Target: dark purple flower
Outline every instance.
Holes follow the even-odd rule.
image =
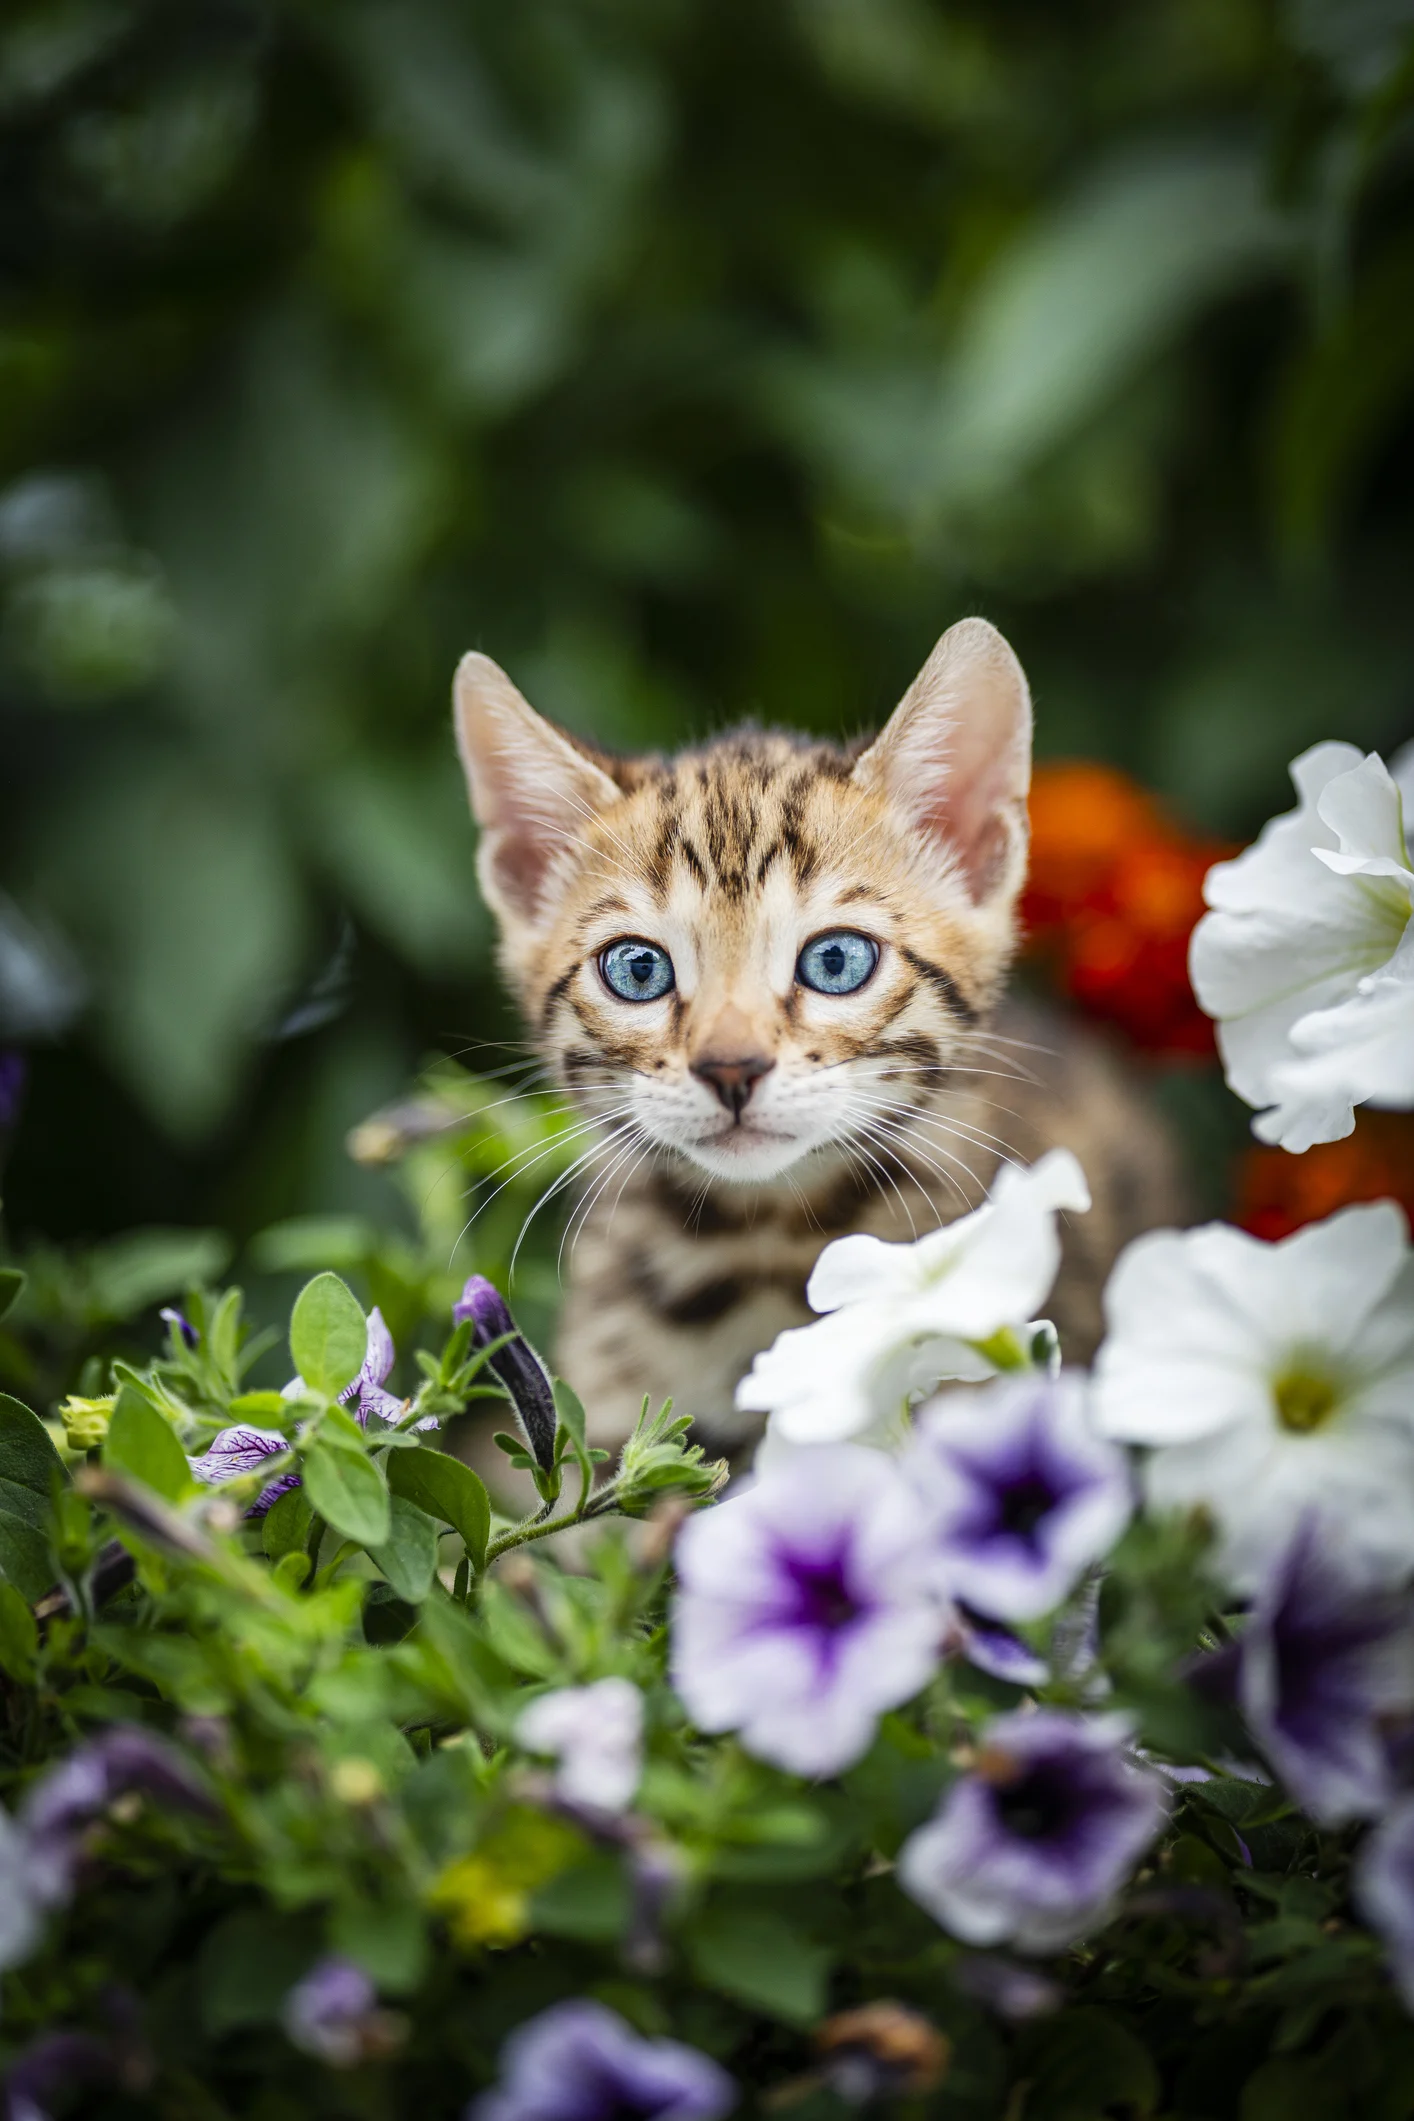
[[[111,2076],[115,2059],[110,2044],[91,2033],[78,2030],[60,2030],[44,2033],[20,2052],[7,2069],[3,2081],[4,2121],[48,2121],[52,2101],[78,2086]]]
[[[222,1431],[214,1438],[204,1454],[189,1461],[193,1475],[203,1484],[217,1486],[259,1469],[267,1458],[290,1451],[290,1441],[278,1431],[268,1430],[249,1424],[237,1424]],[[245,1513],[249,1517],[263,1516],[282,1495],[302,1484],[299,1474],[290,1469],[267,1484]]]
[[[473,1330],[473,1347],[482,1348],[509,1333],[515,1336],[489,1358],[489,1367],[511,1397],[532,1458],[546,1472],[553,1466],[558,1423],[551,1379],[543,1364],[515,1325],[504,1297],[484,1276],[472,1275],[466,1282],[460,1298],[453,1307],[453,1319],[459,1323],[470,1320]]]
[[[1015,1686],[1029,1688],[1045,1684],[1050,1677],[1049,1666],[1018,1635],[1001,1624],[957,1604],[952,1610],[944,1645],[945,1653],[957,1654],[978,1669]]]
[[[678,1591],[672,1622],[672,1681],[699,1730],[736,1730],[748,1752],[806,1776],[836,1773],[861,1757],[871,1743],[878,1715],[917,1694],[938,1666],[945,1616],[934,1594],[928,1522],[893,1461],[873,1448],[847,1445],[813,1447],[778,1461],[737,1493],[687,1520],[676,1544]]]
[[[1161,1780],[1126,1757],[1127,1722],[1121,1716],[1086,1716],[1052,1709],[1010,1714],[988,1725],[971,1769],[952,1786],[934,1819],[910,1836],[899,1855],[898,1876],[905,1889],[953,1934],[971,1945],[1011,1942],[1024,1951],[1049,1953],[1102,1924],[1122,1883],[1164,1822],[1170,1801]]]
[[[199,1332],[177,1308],[168,1306],[160,1309],[158,1316],[184,1343],[188,1348],[195,1349],[199,1343]]]
[[[1029,1620],[1056,1609],[1092,1564],[1110,1550],[1132,1513],[1132,1481],[1124,1452],[1097,1434],[1089,1414],[1087,1381],[1075,1372],[1053,1378],[1031,1374],[1002,1378],[980,1390],[942,1394],[922,1412],[904,1468],[935,1519],[942,1583],[951,1596],[984,1614],[1007,1620]]]
[[[18,1118],[28,1074],[27,1062],[23,1051],[16,1047],[0,1047],[0,1134],[9,1131],[15,1124]]]
[[[1385,1944],[1393,1976],[1408,2009],[1414,2013],[1414,1797],[1401,1798],[1366,1838],[1358,1854],[1354,1875],[1354,1895],[1360,1913]]]
[[[377,2015],[377,1991],[369,1977],[351,1961],[335,1954],[320,1959],[307,1975],[288,1992],[281,2016],[285,2031],[294,2046],[336,2067],[350,2067],[364,2057],[369,2029]]]
[[[1332,1530],[1311,1514],[1301,1525],[1263,1583],[1240,1643],[1237,1698],[1249,1728],[1269,1761],[1303,1809],[1324,1825],[1377,1815],[1391,1800],[1394,1780],[1385,1723],[1414,1710],[1414,1611],[1407,1596],[1372,1587],[1351,1565]]]
[[[620,2016],[603,2005],[583,1998],[557,2004],[516,2029],[502,2048],[500,2081],[470,2105],[466,2121],[638,2121],[718,2121],[736,2104],[736,2084],[713,2060],[683,2043],[642,2038]]]

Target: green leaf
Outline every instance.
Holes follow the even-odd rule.
[[[0,1394],[0,1566],[8,1579],[28,1601],[41,1597],[55,1581],[47,1536],[55,1483],[65,1478],[62,1463],[44,1425],[30,1409],[8,1395]]]
[[[703,1983],[756,2010],[802,2026],[816,2021],[824,2011],[829,1954],[804,1938],[779,1916],[765,1909],[710,1908],[694,1927],[689,1948],[694,1971]]]
[[[14,1268],[2,1268],[0,1272],[0,1317],[3,1317],[20,1295],[26,1283],[27,1276],[21,1270]]]
[[[332,1272],[321,1273],[306,1285],[295,1302],[290,1323],[290,1348],[296,1371],[313,1390],[335,1399],[358,1375],[365,1357],[367,1330],[362,1309],[345,1283]]]
[[[175,1501],[185,1493],[192,1480],[186,1456],[170,1424],[138,1393],[126,1385],[117,1398],[102,1452],[104,1465],[128,1474],[168,1500]]]
[[[399,1995],[414,1988],[426,1972],[428,1949],[426,1921],[421,1909],[410,1903],[379,1903],[356,1901],[335,1909],[330,1920],[329,1941],[332,1948],[360,1965],[383,1990]]]
[[[88,1254],[87,1273],[93,1309],[103,1318],[120,1319],[128,1317],[163,1299],[178,1297],[195,1284],[216,1280],[230,1256],[231,1242],[218,1231],[155,1227],[135,1230],[105,1242]]]
[[[437,1559],[437,1530],[432,1517],[416,1504],[401,1494],[395,1493],[390,1498],[391,1531],[387,1540],[369,1549],[373,1559],[392,1588],[408,1603],[417,1604],[427,1597],[431,1587]]]
[[[206,2032],[214,2038],[236,2029],[275,2022],[290,1988],[305,1974],[317,1951],[317,1936],[297,1919],[253,1909],[231,1914],[207,1935],[197,1960],[197,1981],[201,2019]]]
[[[483,1570],[490,1526],[489,1498],[483,1482],[470,1468],[449,1454],[420,1447],[391,1454],[388,1463],[388,1482],[393,1491],[460,1533],[476,1571]]]
[[[262,1543],[265,1554],[273,1561],[304,1548],[314,1514],[303,1487],[295,1487],[279,1497],[264,1517],[262,1525]]]
[[[20,1685],[31,1685],[34,1675],[34,1663],[38,1642],[38,1626],[26,1601],[11,1583],[0,1583],[0,1668]]]
[[[632,1895],[621,1859],[604,1851],[557,1874],[532,1896],[531,1926],[535,1930],[592,1943],[608,1943],[624,1936],[632,1914]]]
[[[1117,2109],[1136,2118],[1154,2113],[1162,2092],[1158,2071],[1146,2047],[1124,2023],[1101,2008],[1073,2007],[1053,2020],[1037,2035],[1024,2065],[1033,2085],[1027,2101],[1028,2121],[1094,2121],[1095,2116]]]
[[[388,1492],[375,1466],[364,1454],[317,1440],[303,1458],[303,1476],[308,1498],[315,1512],[341,1535],[365,1547],[379,1546],[389,1539],[391,1520]]]

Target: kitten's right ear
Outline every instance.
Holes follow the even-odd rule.
[[[484,654],[472,652],[462,658],[454,682],[454,710],[457,738],[473,814],[482,831],[478,868],[485,897],[497,916],[509,926],[542,924],[554,907],[565,848],[581,838],[586,824],[621,795],[614,780],[533,709],[499,666]]]

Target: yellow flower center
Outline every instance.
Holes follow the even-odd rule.
[[[1325,1425],[1337,1409],[1338,1390],[1330,1378],[1302,1368],[1294,1368],[1281,1374],[1273,1383],[1273,1397],[1278,1420],[1285,1429],[1297,1434],[1309,1434]]]

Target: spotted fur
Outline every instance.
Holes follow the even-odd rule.
[[[985,621],[967,620],[944,636],[879,739],[847,748],[775,732],[741,730],[672,758],[610,759],[540,719],[493,662],[470,655],[457,673],[457,731],[481,838],[482,887],[500,922],[502,962],[550,1071],[580,1118],[585,1191],[574,1219],[558,1362],[582,1392],[601,1441],[622,1436],[643,1398],[673,1395],[714,1443],[741,1444],[752,1424],[733,1410],[733,1387],[757,1350],[806,1316],[804,1283],[823,1242],[852,1229],[904,1239],[977,1204],[1004,1155],[1028,1161],[1057,1141],[1077,1150],[1095,1188],[1096,1209],[1068,1232],[1056,1310],[1071,1353],[1083,1360],[1098,1335],[1098,1288],[1120,1243],[1177,1210],[1171,1157],[1160,1125],[1103,1047],[1000,1001],[1016,939],[1016,899],[1024,879],[1031,720],[1025,677],[1006,643]],[[880,953],[873,974],[852,994],[817,994],[796,977],[803,945],[839,929],[869,937]],[[608,987],[603,953],[629,937],[667,950],[676,979],[661,999],[626,1002]]]

